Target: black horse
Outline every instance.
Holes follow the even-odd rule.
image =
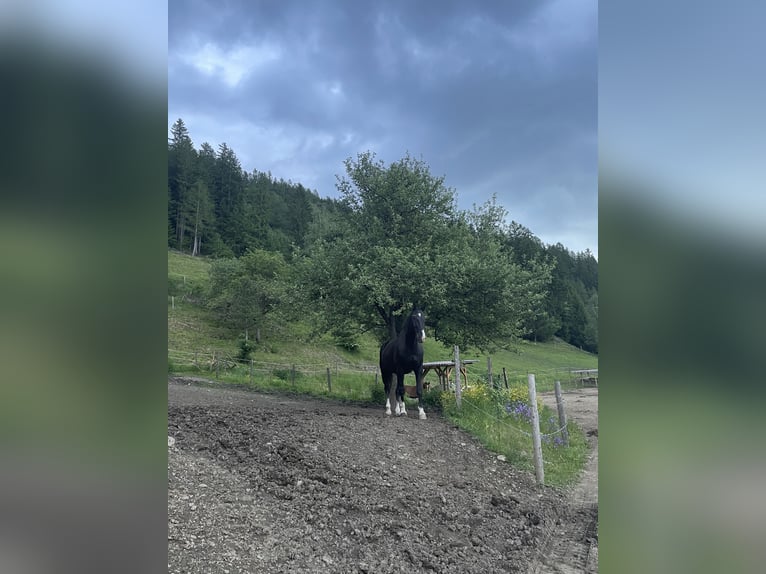
[[[386,395],[386,414],[391,415],[390,392],[394,374],[397,378],[396,392],[397,402],[395,409],[396,415],[406,415],[404,399],[404,375],[411,372],[415,374],[418,403],[419,419],[427,419],[422,402],[423,376],[423,347],[422,343],[425,339],[424,318],[422,311],[415,306],[408,317],[399,335],[382,346],[380,352],[380,367]]]

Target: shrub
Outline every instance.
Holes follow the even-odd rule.
[[[442,410],[446,413],[454,413],[456,408],[456,398],[454,393],[450,391],[440,391],[440,402]]]
[[[478,384],[465,389],[462,393],[462,397],[470,401],[475,404],[483,406],[494,404],[496,400],[488,385],[484,384]]]
[[[183,278],[178,276],[168,276],[168,295],[178,297],[183,293]]]
[[[507,396],[506,397],[507,400],[512,403],[529,403],[529,391],[527,387],[519,386],[513,386],[505,392]]]
[[[334,330],[333,337],[336,344],[342,348],[350,352],[355,352],[359,350],[358,334],[352,330],[344,327],[343,325]]]
[[[293,374],[294,373],[295,378],[294,380],[297,381],[304,376],[300,371],[294,371],[291,369],[276,369],[273,371],[273,375],[282,381],[291,382]]]
[[[439,388],[435,388],[424,392],[422,401],[423,401],[424,406],[440,410],[442,409],[442,392]]]
[[[242,361],[249,361],[251,357],[254,347],[251,342],[247,339],[240,339],[239,344],[239,348],[238,359]]]
[[[371,402],[378,404],[384,404],[386,400],[385,390],[383,384],[379,384],[372,387],[371,394]]]
[[[498,396],[499,394],[500,403],[504,405],[507,412],[509,412],[509,408],[514,409],[518,405],[529,405],[529,391],[528,387],[522,386],[512,386],[507,390],[499,391]],[[537,405],[538,413],[542,413],[543,405],[542,401],[538,396],[537,401]]]

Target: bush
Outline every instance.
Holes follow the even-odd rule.
[[[434,388],[427,391],[423,393],[423,404],[427,407],[433,408],[438,410],[442,410],[442,390],[438,388]]]
[[[516,407],[516,405],[529,405],[529,389],[525,386],[513,386],[506,390],[502,390],[498,392],[498,396],[499,402],[505,406],[507,411],[509,407],[512,409]],[[538,413],[542,413],[543,405],[542,401],[538,396],[537,401],[537,405]]]
[[[179,276],[168,276],[168,295],[178,297],[183,293],[183,278]]]
[[[439,399],[442,410],[446,413],[454,413],[456,409],[456,398],[454,392],[450,391],[439,391]]]
[[[276,369],[272,372],[274,376],[283,381],[290,382],[293,380],[292,377],[294,372],[294,380],[297,381],[304,376],[300,371],[294,371],[291,369]]]
[[[379,384],[372,387],[371,394],[371,402],[378,404],[385,404],[386,399],[385,390],[383,384]]]
[[[528,387],[518,386],[513,386],[504,392],[506,400],[512,403],[520,402],[523,403],[529,403],[529,391]]]
[[[254,347],[250,341],[246,339],[240,339],[239,344],[239,348],[238,359],[242,361],[249,361],[251,357]]]
[[[350,352],[355,352],[359,350],[359,346],[358,335],[351,330],[342,327],[337,329],[333,333],[333,338],[336,344],[342,348]]]

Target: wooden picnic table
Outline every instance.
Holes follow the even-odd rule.
[[[433,370],[437,375],[443,390],[447,390],[451,374],[455,367],[455,360],[448,360],[446,361],[424,362],[423,367],[424,377],[429,371]],[[473,360],[469,359],[460,361],[460,371],[463,377],[463,384],[460,388],[465,388],[467,385],[467,380],[466,365],[478,362],[478,360]]]

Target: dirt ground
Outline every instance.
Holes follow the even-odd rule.
[[[546,530],[540,550],[536,555],[529,569],[529,573],[566,573],[585,572],[589,574],[598,572],[598,388],[582,388],[574,391],[566,391],[562,393],[567,419],[576,422],[585,433],[589,444],[589,457],[579,482],[570,493],[568,501],[570,514],[582,518],[553,526]],[[545,404],[556,411],[556,401],[554,393],[543,393],[539,395]]]
[[[256,393],[213,386],[176,378],[168,381],[168,571],[217,573],[360,572],[378,573],[411,572],[597,572],[597,393],[591,389],[565,395],[568,415],[592,432],[593,456],[581,485],[570,491],[536,487],[533,474],[516,470],[434,412],[423,422],[411,411],[408,417],[385,417],[382,406],[368,408],[325,400]]]

